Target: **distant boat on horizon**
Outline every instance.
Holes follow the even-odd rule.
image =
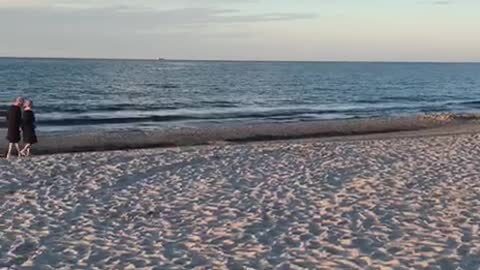
[[[156,60],[161,61],[166,61],[166,59],[164,58],[159,58]]]

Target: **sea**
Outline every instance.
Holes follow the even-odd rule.
[[[271,62],[128,60],[42,59],[0,58],[0,128],[5,126],[4,115],[10,103],[18,96],[24,96],[34,101],[38,129],[44,132],[61,132],[145,130],[205,127],[212,124],[219,125],[317,121],[344,119],[405,116],[427,113],[451,112],[456,113],[480,113],[480,64],[470,63],[427,63]]]

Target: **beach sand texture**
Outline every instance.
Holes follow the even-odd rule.
[[[480,269],[480,135],[458,135],[454,136],[335,142],[324,142],[313,140],[235,145],[217,145],[194,147],[41,156],[26,160],[0,161],[0,267],[51,269],[227,269],[390,269]]]

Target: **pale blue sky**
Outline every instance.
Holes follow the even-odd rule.
[[[398,61],[480,61],[480,1],[476,0],[245,0],[89,0],[78,1],[59,0],[0,0],[0,56],[80,57],[133,58],[227,59],[240,60],[301,60]]]

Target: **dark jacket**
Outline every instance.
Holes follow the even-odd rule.
[[[15,105],[12,105],[9,109],[7,113],[7,124],[8,130],[6,139],[11,143],[18,143],[20,140],[20,129],[22,122],[22,117],[21,108]]]

